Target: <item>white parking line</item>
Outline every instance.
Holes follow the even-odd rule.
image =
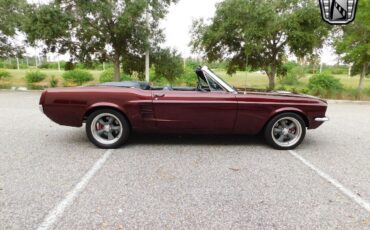
[[[39,224],[38,230],[44,230],[51,229],[56,222],[57,222],[59,218],[61,218],[64,212],[74,201],[78,196],[85,188],[89,182],[94,176],[102,167],[107,160],[111,155],[113,151],[114,150],[109,150],[104,153],[104,154],[82,178],[75,186],[72,190],[68,192],[64,199],[53,209],[48,214],[40,225]]]
[[[296,152],[289,149],[289,153],[294,157],[299,160],[304,164],[315,172],[321,177],[330,183],[334,186],[345,195],[353,201],[359,205],[368,212],[370,213],[370,203],[359,196],[347,188],[342,184],[338,181],[319,169],[314,165],[300,155]]]

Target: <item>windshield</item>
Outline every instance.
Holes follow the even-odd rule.
[[[226,89],[230,92],[234,92],[236,91],[235,88],[226,82],[220,77],[210,69],[206,68],[205,69],[206,73],[207,71],[214,76],[211,77],[216,79],[213,80],[215,80],[219,83]]]

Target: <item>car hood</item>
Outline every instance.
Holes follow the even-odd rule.
[[[287,91],[238,91],[238,94],[242,94],[246,95],[246,94],[250,95],[267,96],[272,97],[270,96],[283,97],[294,98],[311,99],[318,100],[322,101],[326,103],[326,101],[317,97],[309,95],[303,94],[294,93]]]

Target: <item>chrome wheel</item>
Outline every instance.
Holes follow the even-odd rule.
[[[122,137],[123,133],[123,127],[121,122],[119,118],[116,116],[112,114],[108,113],[102,113],[95,117],[91,123],[91,133],[94,139],[100,143],[106,145],[111,145],[117,142]]]
[[[284,117],[277,121],[273,126],[271,133],[273,141],[278,145],[282,147],[289,147],[293,146],[298,143],[301,139],[302,133],[302,127],[299,121],[296,119],[292,117]]]

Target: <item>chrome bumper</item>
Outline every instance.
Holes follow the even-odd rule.
[[[320,122],[326,122],[330,120],[328,117],[323,117],[321,118],[315,118],[315,121]]]

